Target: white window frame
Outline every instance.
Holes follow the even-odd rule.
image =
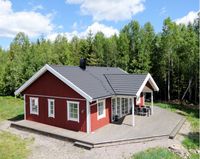
[[[72,121],[78,122],[79,124],[79,102],[75,101],[67,101],[67,120]],[[70,108],[70,104],[77,104],[77,118],[71,118],[70,115],[70,111],[69,113]]]
[[[97,103],[97,120],[99,120],[106,117],[105,103],[105,99],[103,100],[99,100]],[[103,114],[99,115],[99,108],[98,104],[103,102]]]
[[[48,117],[56,118],[55,117],[55,100],[53,99],[48,99]],[[51,102],[53,102],[53,114],[51,114]]]
[[[39,101],[37,97],[30,97],[30,114],[39,115]],[[35,103],[37,103],[37,112],[33,112],[32,109],[32,100],[35,100]]]

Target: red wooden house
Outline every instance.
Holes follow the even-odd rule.
[[[80,67],[76,66],[66,66],[46,65],[43,67],[18,89],[15,91],[15,95],[20,94],[24,96],[24,119],[38,122],[59,127],[76,131],[91,132],[112,122],[116,116],[120,118],[132,112],[133,120],[133,127],[135,123],[134,118],[134,105],[144,105],[144,93],[151,93],[152,107],[153,105],[153,91],[158,91],[159,89],[150,74],[129,74],[121,69],[120,68],[106,67],[99,67],[85,66],[83,62]]]

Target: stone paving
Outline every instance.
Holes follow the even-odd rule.
[[[136,126],[132,127],[132,115],[127,115],[120,124],[112,123],[105,126],[99,129],[94,132],[89,134],[82,132],[76,132],[60,128],[39,123],[26,120],[19,121],[14,123],[13,125],[15,126],[24,127],[29,129],[36,130],[45,134],[46,133],[49,135],[56,135],[56,137],[61,137],[70,139],[76,141],[80,141],[94,144],[119,141],[128,140],[141,139],[165,136],[169,136],[183,118],[183,116],[177,114],[161,108],[154,106],[154,114],[148,117],[144,116],[135,116],[135,125]]]

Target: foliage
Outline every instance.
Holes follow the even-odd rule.
[[[183,140],[182,144],[188,149],[199,149],[199,132],[194,132],[196,133],[191,133]]]
[[[0,95],[0,121],[8,119],[16,119],[20,117],[24,118],[23,117],[23,100],[19,99],[20,98],[8,97],[10,96],[6,97],[1,97]]]
[[[11,134],[11,133],[3,131],[4,132],[0,132],[0,158],[3,159],[23,159],[27,158],[28,155],[30,151],[28,148],[29,143],[30,145],[31,140],[29,139],[25,139],[25,140],[20,138],[19,136]]]
[[[156,34],[152,25],[148,22],[142,26],[136,21],[132,21],[123,27],[119,34],[120,35],[114,35],[108,38],[104,34],[100,32],[94,35],[90,32],[85,39],[83,38],[73,37],[70,42],[66,37],[60,35],[53,41],[48,40],[43,37],[38,38],[35,42],[31,42],[27,36],[23,33],[17,34],[10,45],[9,50],[4,50],[0,48],[0,95],[13,95],[15,90],[20,86],[45,64],[74,65],[79,65],[79,58],[87,58],[87,64],[93,66],[101,66],[120,67],[130,73],[145,73],[150,72],[153,76],[160,89],[160,91],[155,95],[155,99],[164,100],[183,99],[196,104],[199,104],[199,53],[199,38],[199,16],[193,24],[185,25],[178,25],[169,18],[164,20],[162,32]]]
[[[145,151],[140,152],[132,156],[133,159],[179,159],[181,158],[177,155],[171,152],[167,149],[163,148],[152,148],[148,149]]]

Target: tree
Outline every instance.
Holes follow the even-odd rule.
[[[165,80],[167,84],[167,99],[170,100],[171,98],[170,94],[171,92],[171,74],[173,69],[173,65],[174,61],[173,60],[176,55],[175,51],[177,36],[177,31],[176,24],[173,22],[172,22],[170,18],[168,18],[164,20],[163,30],[162,35],[162,49],[163,55],[165,60],[163,60],[167,62],[165,63],[166,71],[166,78]]]
[[[150,57],[152,53],[153,47],[153,43],[155,36],[154,30],[152,25],[150,23],[146,23],[142,29],[141,27],[140,35],[141,43],[138,47],[138,55],[137,66],[137,70],[134,71],[140,73],[145,73],[150,71],[151,65]]]
[[[118,58],[117,62],[117,66],[127,71],[128,70],[129,54],[129,40],[127,34],[123,32],[120,32],[119,37],[117,43],[117,60]]]

